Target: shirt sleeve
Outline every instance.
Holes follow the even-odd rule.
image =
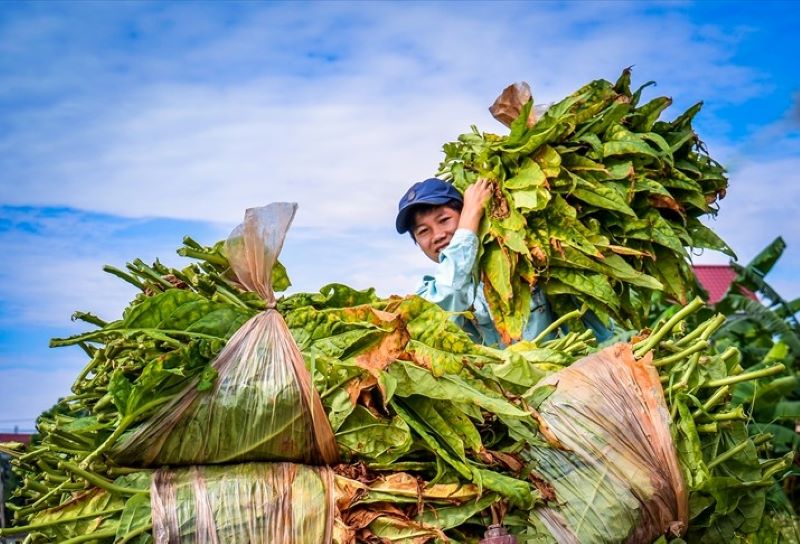
[[[584,314],[582,319],[585,326],[593,331],[598,343],[604,342],[613,337],[614,323],[612,319],[608,325],[603,323],[595,313],[590,310]]]
[[[454,234],[448,246],[440,254],[440,260],[433,275],[424,275],[422,285],[416,290],[416,294],[427,300],[435,303],[445,310],[457,312],[465,311],[472,306],[475,295],[475,288],[472,278],[472,270],[476,259],[478,244],[477,235],[468,229],[457,229]]]

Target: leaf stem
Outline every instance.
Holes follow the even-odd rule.
[[[718,330],[721,325],[725,322],[727,318],[723,314],[719,314],[712,318],[699,337],[703,340],[709,340],[712,334]]]
[[[59,469],[67,470],[84,479],[90,483],[104,489],[109,492],[124,495],[149,494],[149,490],[130,488],[119,486],[108,480],[102,477],[87,471],[74,464],[67,461],[61,461],[58,465]]]
[[[714,434],[718,433],[718,426],[717,422],[711,422],[711,423],[696,425],[696,429],[698,433]]]
[[[792,466],[792,460],[784,458],[782,459],[775,459],[776,462],[764,470],[762,479],[769,480],[777,473],[787,469]],[[762,465],[762,469],[764,468]]]
[[[719,387],[725,385],[730,385],[738,383],[757,379],[773,375],[781,372],[786,369],[782,363],[771,367],[719,379],[710,381],[702,385],[702,387]]]
[[[129,542],[136,537],[144,533],[151,531],[153,527],[152,522],[149,525],[143,526],[132,531],[126,534],[119,540],[114,543],[116,544],[125,544]]]
[[[582,316],[584,312],[579,309],[577,309],[562,316],[552,323],[540,333],[537,337],[532,340],[532,343],[537,345],[551,333],[559,328],[564,323],[572,319]]]
[[[678,381],[670,387],[669,386],[669,391],[672,392],[677,390],[687,388],[689,380],[696,369],[700,360],[700,353],[695,353],[690,359],[685,371],[683,373]]]
[[[669,333],[675,326],[689,315],[698,310],[704,304],[701,298],[697,297],[674,315],[662,326],[657,328],[649,337],[634,346],[634,355],[638,358],[642,357],[648,352],[655,348],[665,335]]]
[[[116,535],[116,528],[112,529],[108,529],[87,534],[77,536],[67,540],[61,542],[60,544],[77,544],[94,540],[100,540],[108,538],[114,538]]]
[[[124,507],[110,509],[83,514],[71,517],[66,517],[46,522],[22,526],[11,527],[0,530],[0,537],[3,537],[26,532],[31,532],[35,530],[52,527],[60,524],[67,523],[104,516],[112,515],[123,511]]]
[[[220,266],[228,266],[229,264],[225,258],[215,253],[209,252],[200,248],[192,247],[181,247],[177,252],[180,256],[205,261]],[[183,241],[186,245],[186,240]]]
[[[107,265],[102,268],[106,272],[116,276],[131,284],[144,292],[145,286],[134,277],[128,274],[121,270],[109,265]]]
[[[140,259],[135,259],[133,263],[128,263],[128,269],[145,277],[158,284],[165,289],[171,289],[175,287],[155,270]]]
[[[693,412],[692,416],[696,418],[703,414],[708,412],[708,411],[722,400],[723,400],[730,390],[730,386],[724,385],[716,390],[707,400],[702,406]]]
[[[755,447],[771,440],[772,439],[772,435],[768,433],[763,433],[740,443],[732,448],[719,455],[707,464],[707,468],[711,469],[721,463],[725,462],[739,453],[752,443]]]
[[[747,420],[747,416],[744,411],[744,407],[740,405],[733,410],[727,412],[716,414],[709,416],[712,420],[717,421]]]
[[[32,504],[28,507],[32,510],[34,510],[39,506],[45,503],[45,501],[51,497],[56,495],[58,492],[62,491],[69,480],[65,480],[65,481],[58,485],[52,489],[47,493],[43,495]]]
[[[709,347],[709,343],[705,340],[701,340],[680,352],[658,359],[653,360],[652,364],[657,368],[677,362]]]

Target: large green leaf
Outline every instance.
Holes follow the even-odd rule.
[[[766,276],[783,253],[786,247],[785,241],[780,236],[775,239],[749,262],[746,267],[762,277]]]
[[[376,463],[392,463],[402,456],[410,451],[413,442],[408,424],[401,418],[396,416],[389,419],[377,417],[361,405],[357,405],[335,434],[337,443],[347,458],[355,458]]]
[[[515,206],[527,213],[541,210],[545,208],[550,200],[551,193],[547,189],[541,188],[530,190],[515,190],[510,192],[512,198]]]
[[[500,497],[495,493],[486,493],[475,501],[466,503],[460,505],[430,508],[426,509],[414,519],[425,525],[439,528],[444,530],[460,526],[464,524],[474,516],[485,510],[495,503],[499,501]]]
[[[570,111],[575,112],[575,123],[581,123],[590,119],[601,111],[613,101],[618,95],[613,86],[607,80],[595,80],[575,91],[570,97],[577,98],[574,104],[570,106]]]
[[[587,180],[571,174],[576,181],[576,185],[571,194],[575,197],[589,204],[635,218],[636,214],[629,206],[623,197],[616,191],[604,185]]]
[[[335,357],[346,357],[377,341],[388,331],[387,327],[382,328],[379,321],[375,322],[367,321],[368,317],[364,316],[363,321],[349,320],[346,314],[338,309],[324,310],[318,310],[311,306],[306,306],[290,312],[284,316],[286,323],[299,347],[305,351],[314,351]]]
[[[76,535],[93,533],[102,530],[116,528],[119,512],[124,505],[124,501],[122,497],[110,493],[104,490],[95,488],[78,494],[71,500],[66,501],[59,507],[44,511],[36,515],[31,521],[32,525],[47,524],[54,524],[49,529],[58,541],[64,541]]]
[[[440,413],[434,400],[417,395],[413,395],[405,399],[405,405],[411,409],[417,416],[420,420],[426,424],[430,431],[437,435],[450,451],[453,454],[465,464],[467,461],[464,442],[462,437],[452,429],[450,424]]]
[[[673,130],[680,130],[686,128],[691,128],[691,122],[703,106],[703,102],[698,102],[692,106],[670,123],[670,128]]]
[[[658,280],[633,268],[620,256],[613,254],[607,254],[601,259],[594,259],[572,249],[566,247],[564,259],[554,258],[551,261],[552,266],[578,268],[609,276],[618,280],[649,289],[660,290],[664,287]]]
[[[608,158],[620,156],[639,156],[648,157],[656,160],[660,160],[659,153],[644,141],[625,140],[619,141],[608,141],[603,143],[603,154],[604,158]]]
[[[317,309],[343,308],[375,303],[378,299],[373,288],[360,291],[339,283],[331,283],[322,287],[318,293],[297,293],[278,301],[278,308],[281,313],[285,313],[303,306],[312,306]]]
[[[551,277],[573,287],[578,291],[584,294],[592,297],[607,305],[615,310],[619,309],[620,303],[619,299],[608,281],[607,277],[601,274],[581,273],[573,269],[556,267],[551,267]]]
[[[530,314],[531,288],[525,279],[519,275],[514,275],[511,279],[513,294],[509,304],[502,299],[490,285],[484,282],[484,294],[494,319],[494,323],[503,343],[508,344],[521,338]]]
[[[423,367],[428,368],[437,376],[441,376],[450,373],[458,373],[463,366],[464,358],[464,354],[453,353],[446,349],[440,349],[413,339],[407,342],[406,351],[417,364]]]
[[[552,147],[547,145],[541,147],[534,156],[534,159],[538,164],[547,178],[554,178],[558,176],[561,170],[561,164],[562,160],[560,154]]]
[[[658,97],[636,109],[630,117],[630,125],[631,129],[637,132],[645,132],[650,131],[660,115],[664,110],[672,104],[672,99],[668,97]]]
[[[677,256],[672,252],[658,248],[655,250],[656,258],[654,262],[646,264],[651,276],[655,277],[663,284],[665,292],[681,304],[686,304],[690,291],[689,287],[686,280],[686,274],[688,270],[688,266],[684,260]]]
[[[545,175],[538,163],[527,158],[516,172],[514,176],[504,181],[503,185],[506,189],[513,190],[531,190],[542,187],[546,184],[547,180]]]
[[[505,307],[508,308],[513,295],[511,280],[513,272],[514,264],[508,250],[495,243],[492,243],[485,247],[482,261],[482,269],[485,270],[485,276],[488,282],[499,297]]]
[[[687,226],[694,246],[700,248],[706,248],[719,251],[736,260],[736,255],[732,249],[714,232],[695,218],[689,218]]]
[[[465,357],[475,352],[474,345],[467,334],[457,325],[449,319],[449,314],[437,306],[419,297],[408,297],[393,309],[406,323],[406,327],[410,337],[406,349],[408,355],[419,364],[428,368],[437,375],[448,373],[457,373],[461,368]]]
[[[677,254],[684,254],[685,251],[679,238],[677,237],[672,225],[666,220],[655,210],[649,210],[643,217],[637,220],[630,221],[626,223],[624,232],[626,236],[646,241],[650,241],[670,249]]]
[[[186,304],[199,301],[207,301],[202,296],[188,290],[171,289],[147,298],[140,304],[133,306],[126,313],[124,319],[118,328],[153,328],[158,326],[180,307]]]
[[[445,375],[437,378],[432,373],[425,369],[404,361],[397,361],[386,370],[398,381],[395,396],[402,397],[409,397],[413,395],[419,395],[440,400],[447,400],[458,403],[475,404],[494,414],[523,418],[529,417],[528,413],[518,408],[498,394],[490,394],[486,391],[478,390],[457,375]]]
[[[131,497],[126,501],[117,529],[116,539],[120,540],[126,538],[130,535],[139,532],[144,532],[139,540],[133,542],[152,542],[151,530],[152,520],[151,502],[148,494],[138,494]],[[149,480],[147,484],[149,488]]]

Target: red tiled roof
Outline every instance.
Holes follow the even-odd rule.
[[[27,445],[30,441],[32,434],[22,434],[4,433],[0,433],[0,443],[5,442],[19,442]]]
[[[728,265],[694,265],[693,269],[700,283],[709,295],[708,303],[713,304],[719,301],[728,289],[731,283],[738,274]],[[743,294],[753,300],[757,300],[755,294],[748,290],[743,289]]]

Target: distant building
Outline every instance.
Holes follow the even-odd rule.
[[[8,476],[5,472],[10,469],[8,457],[0,452],[0,528],[5,527],[7,514],[5,510],[5,502],[9,499],[5,484]],[[31,439],[32,434],[10,433],[0,433],[0,443],[7,442],[19,442],[28,445]],[[5,539],[0,539],[0,542],[4,543],[21,542],[25,535],[21,535],[13,537],[9,537]]]
[[[9,469],[8,460],[8,456],[0,452],[0,527],[4,527],[6,514],[4,506],[7,499],[4,481],[9,475],[3,472]],[[0,443],[9,442],[16,442],[25,444],[27,446],[30,442],[32,435],[28,433],[0,433]],[[17,539],[6,539],[7,542],[15,542]],[[1,538],[0,542],[4,542]]]
[[[32,434],[26,433],[0,433],[0,443],[7,442],[17,442],[25,444],[27,446],[30,442]]]
[[[737,275],[733,268],[728,265],[694,265],[693,268],[699,282],[709,295],[708,304],[714,304],[720,301]],[[742,289],[742,294],[753,300],[758,300],[754,293],[746,289]]]

